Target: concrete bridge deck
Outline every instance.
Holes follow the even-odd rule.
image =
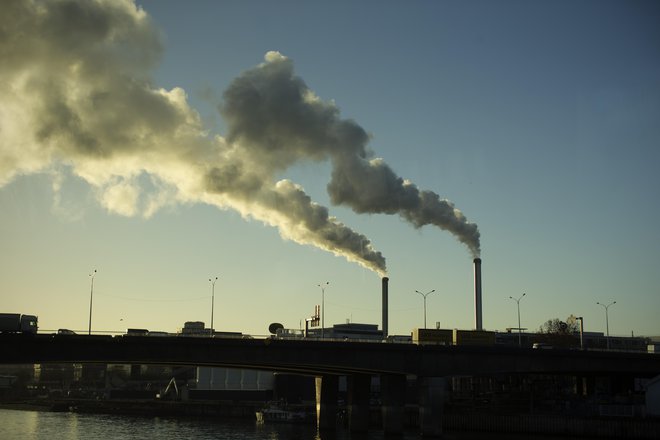
[[[647,353],[567,350],[522,349],[515,347],[440,346],[391,343],[338,341],[218,338],[188,337],[49,335],[0,334],[0,364],[64,362],[83,362],[216,366],[247,368],[316,375],[323,374],[410,374],[426,377],[507,373],[590,374],[631,374],[650,377],[660,374],[660,355]]]

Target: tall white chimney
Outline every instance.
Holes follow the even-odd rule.
[[[481,267],[481,258],[476,258],[473,260],[474,264],[474,286],[475,308],[475,330],[482,330],[482,290]]]
[[[382,325],[383,339],[387,338],[388,334],[388,287],[389,277],[383,277],[382,280]]]

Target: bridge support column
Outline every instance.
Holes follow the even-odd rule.
[[[332,430],[336,429],[337,406],[338,394],[338,376],[324,375],[315,378],[316,404],[317,430]]]
[[[384,374],[380,376],[382,421],[383,430],[385,434],[401,434],[403,431],[403,426],[406,386],[406,375],[401,375]]]
[[[419,401],[419,425],[421,435],[427,437],[441,437],[443,433],[442,424],[442,419],[444,403],[446,399],[448,385],[445,377],[418,377]]]
[[[593,396],[595,393],[595,375],[585,375],[580,377],[580,394],[585,397],[589,396]]]
[[[371,389],[371,376],[363,374],[354,374],[347,377],[348,407],[348,418],[350,431],[355,432],[364,432],[368,430],[370,418],[370,408],[369,404]]]
[[[587,388],[587,383],[586,376],[576,376],[576,395],[585,397],[588,395]]]

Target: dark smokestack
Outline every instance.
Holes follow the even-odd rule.
[[[473,260],[474,264],[474,284],[475,306],[475,326],[476,330],[482,330],[482,291],[481,268],[481,258],[476,258]]]
[[[383,339],[387,338],[388,334],[388,287],[389,277],[383,277],[382,280],[382,323]]]

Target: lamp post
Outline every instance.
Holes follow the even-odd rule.
[[[525,295],[526,297],[526,293],[523,293],[520,297],[516,299],[511,296],[509,298],[515,301],[516,301],[517,305],[518,321],[519,343],[519,347],[522,347],[521,336],[521,330],[520,307],[520,301]]]
[[[432,290],[428,292],[424,293],[423,293],[417,290],[414,291],[422,296],[423,298],[424,310],[424,326],[425,330],[427,328],[426,311],[426,297],[431,293],[435,292],[435,289]]]
[[[214,279],[209,278],[209,282],[211,283],[212,289],[212,303],[211,312],[210,333],[210,337],[213,337],[214,330],[213,330],[214,306],[214,288],[215,284],[218,279],[217,275]]]
[[[89,319],[89,323],[88,334],[91,335],[92,312],[93,296],[93,292],[94,278],[97,271],[95,268],[94,271],[91,273],[89,275],[91,279],[90,296],[90,304]]]
[[[607,337],[606,342],[608,351],[610,347],[609,334],[609,333],[608,311],[609,307],[617,303],[614,301],[606,305],[599,302],[595,303],[601,306],[605,309],[606,325],[606,333]]]
[[[322,292],[322,304],[321,308],[322,320],[321,326],[322,324],[321,335],[322,339],[324,339],[324,309],[325,311],[324,304],[324,293],[326,288],[329,284],[329,281],[324,284],[318,284]]]

